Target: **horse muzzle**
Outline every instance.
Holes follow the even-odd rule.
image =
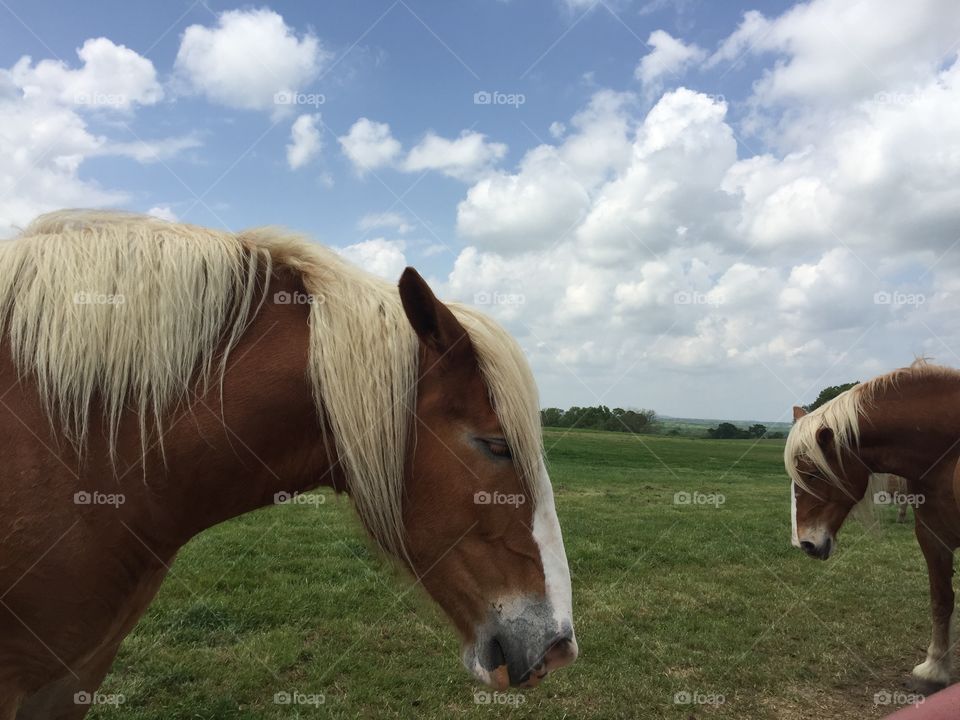
[[[568,619],[556,620],[547,604],[539,603],[526,607],[523,613],[511,618],[504,618],[501,610],[479,628],[475,642],[465,648],[463,659],[466,666],[478,680],[498,690],[514,687],[535,687],[551,672],[571,664],[576,660],[579,651],[572,624]]]

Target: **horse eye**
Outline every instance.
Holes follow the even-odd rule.
[[[505,441],[500,439],[484,439],[483,441],[490,453],[499,457],[508,458],[512,458],[511,450]]]

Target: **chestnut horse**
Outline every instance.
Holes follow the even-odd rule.
[[[0,252],[0,720],[82,718],[90,706],[73,702],[76,694],[97,691],[121,643],[148,607],[181,546],[214,524],[322,485],[349,495],[367,532],[384,551],[404,565],[450,618],[462,641],[464,663],[477,679],[496,687],[536,685],[549,671],[576,659],[569,573],[542,450],[536,387],[520,348],[497,324],[470,308],[439,302],[421,277],[408,267],[396,287],[347,264],[335,252],[273,229],[227,234],[133,215],[71,211],[42,216]]]
[[[793,544],[814,558],[827,559],[835,548],[837,532],[852,509],[859,501],[872,502],[871,473],[888,473],[902,477],[907,485],[905,501],[914,507],[915,533],[927,564],[932,616],[932,638],[925,661],[913,668],[913,686],[926,694],[950,684],[953,643],[951,634],[954,606],[953,575],[953,552],[960,544],[960,469],[960,372],[919,360],[912,365],[859,384],[808,414],[800,408],[794,408],[795,423],[785,445],[785,467],[791,479]]]

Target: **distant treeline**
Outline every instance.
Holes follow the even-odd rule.
[[[541,409],[541,421],[543,426],[549,427],[589,429],[619,432],[650,432],[657,416],[653,410],[628,410],[600,405],[595,407],[572,407],[567,410],[556,408]]]
[[[755,424],[745,429],[728,422],[722,422],[715,428],[711,428],[707,430],[708,437],[715,439],[732,439],[769,438],[781,438],[785,436],[782,432],[776,432],[770,433],[765,425],[761,424]]]

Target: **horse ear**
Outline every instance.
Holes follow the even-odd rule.
[[[816,437],[818,444],[822,449],[826,449],[832,445],[834,440],[834,432],[832,428],[825,426],[819,428],[817,432]]]
[[[801,406],[793,406],[793,420],[795,421],[808,414],[806,410]]]
[[[449,357],[451,353],[470,352],[472,347],[467,332],[446,305],[437,299],[427,283],[413,267],[407,267],[403,272],[398,284],[401,301],[408,320],[422,343],[441,357]]]

